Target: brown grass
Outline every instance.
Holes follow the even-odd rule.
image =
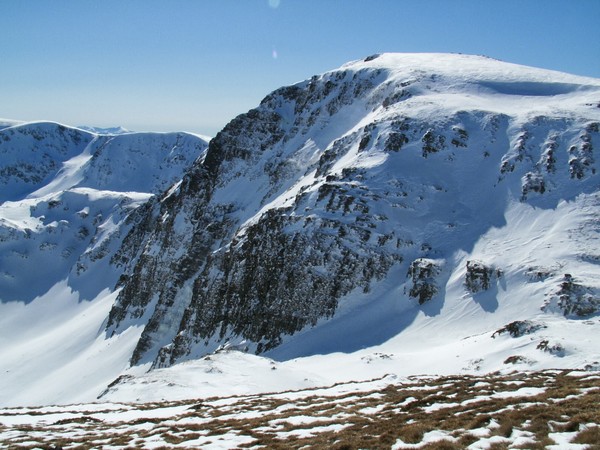
[[[582,444],[586,444],[591,445],[593,449],[600,449],[600,427],[597,423],[596,426],[588,427],[583,427],[582,431],[580,431],[572,441],[573,443]]]
[[[577,431],[576,443],[588,444],[595,448],[600,440],[600,389],[582,391],[600,386],[599,380],[586,377],[569,377],[567,372],[558,373],[549,371],[475,376],[460,375],[422,379],[420,384],[394,384],[379,390],[326,397],[306,391],[307,395],[293,402],[268,395],[231,398],[235,401],[228,406],[214,407],[210,399],[179,402],[159,402],[135,406],[141,411],[177,405],[189,405],[185,413],[167,419],[141,418],[119,423],[105,423],[98,412],[75,413],[77,417],[58,421],[50,425],[41,422],[35,426],[30,425],[0,428],[0,447],[15,448],[49,448],[69,445],[78,448],[98,448],[108,444],[120,448],[141,448],[150,436],[159,436],[167,443],[165,449],[201,438],[217,442],[224,434],[233,433],[252,438],[251,443],[240,447],[262,446],[269,449],[327,448],[336,449],[388,449],[400,439],[408,444],[421,443],[425,433],[443,429],[456,439],[454,443],[448,439],[430,443],[422,448],[438,450],[464,448],[477,441],[471,430],[489,427],[492,419],[500,425],[490,430],[490,434],[510,438],[516,429],[532,432],[537,443],[526,445],[528,449],[541,449],[553,443],[547,434],[551,431]],[[543,387],[546,392],[525,398],[509,397],[498,399],[486,398],[464,405],[463,401],[497,392],[510,392],[523,387]],[[302,431],[332,424],[331,416],[344,417],[336,422],[348,426],[339,432],[325,431],[306,437],[291,435],[283,440],[277,433],[281,431]],[[300,415],[320,419],[311,423],[298,425],[285,420]],[[257,417],[239,420],[234,413],[254,411]],[[428,412],[424,409],[434,404],[442,405],[455,404]],[[364,414],[362,409],[380,407],[377,414]],[[61,437],[61,432],[81,432],[74,438]],[[283,411],[276,410],[280,405],[294,405]],[[185,419],[186,423],[174,425],[171,420]],[[15,431],[19,433],[3,440],[2,436]],[[410,396],[415,401],[403,405]],[[135,428],[144,425],[151,429]],[[505,443],[495,448],[506,448]],[[480,387],[481,381],[489,384]],[[369,396],[378,393],[380,398]],[[515,381],[524,383],[511,385]],[[196,419],[199,423],[188,423]]]
[[[421,442],[424,434],[428,431],[430,431],[428,426],[423,423],[411,423],[413,424],[406,425],[402,427],[398,430],[398,434],[401,439],[406,443],[415,444]]]

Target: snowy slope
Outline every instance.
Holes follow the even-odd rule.
[[[5,402],[8,395],[17,402],[33,398],[37,401],[56,401],[67,392],[91,392],[92,396],[124,369],[139,333],[133,329],[119,339],[105,341],[102,325],[116,295],[114,287],[121,272],[109,262],[133,220],[129,214],[155,194],[169,187],[206,148],[206,142],[189,134],[133,133],[119,136],[96,134],[54,123],[19,124],[0,130],[0,194],[0,358],[1,376],[0,401]],[[57,391],[48,391],[48,385],[56,386]]]
[[[121,212],[91,229],[86,245],[56,243],[44,264],[49,267],[66,246],[79,249],[64,264],[69,278],[52,275],[53,282],[19,299],[32,303],[3,302],[7,322],[24,308],[42,314],[51,296],[61,297],[63,316],[54,323],[51,315],[33,336],[20,329],[21,319],[1,337],[5,345],[0,361],[1,404],[62,403],[94,398],[106,389],[108,374],[123,375],[102,398],[144,400],[289,389],[397,374],[468,372],[559,367],[598,370],[600,354],[594,342],[599,330],[600,291],[598,229],[599,175],[594,151],[600,144],[600,81],[467,55],[383,53],[273,92],[256,108],[235,118],[211,141],[204,157],[197,160],[177,183],[129,216]],[[48,191],[56,191],[88,219],[99,214],[84,207],[99,189],[133,207],[167,186],[149,177],[123,176],[144,161],[135,155],[108,170],[121,139],[131,139],[143,146],[147,136],[86,134],[73,152],[59,158],[62,170],[38,174],[33,187],[17,179],[7,182],[11,195],[22,195],[0,206],[3,224],[37,250],[43,242],[25,236],[27,230],[45,229],[54,236],[64,227]],[[32,374],[45,368],[42,355],[51,347],[34,343],[42,331],[53,345],[54,375],[46,382]],[[25,265],[8,240],[0,242],[5,272]],[[64,382],[64,368],[83,370],[90,381]],[[229,352],[203,357],[228,344],[268,358]],[[66,343],[70,328],[84,336],[74,351]],[[87,291],[89,308],[81,307],[76,294]],[[28,278],[24,292],[36,289],[35,275]],[[13,392],[25,378],[29,392]],[[19,369],[19,359],[32,357],[34,362]],[[24,174],[29,167],[13,163]]]

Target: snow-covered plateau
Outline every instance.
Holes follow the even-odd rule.
[[[271,92],[257,107],[235,118],[209,142],[188,133],[134,133],[119,129],[78,129],[54,123],[22,123],[0,120],[0,407],[95,402],[149,402],[277,392],[414,375],[475,375],[556,369],[600,371],[600,178],[596,153],[600,145],[600,80],[505,63],[485,57],[450,54],[380,54]]]

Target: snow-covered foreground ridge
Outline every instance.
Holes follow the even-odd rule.
[[[272,360],[237,358],[193,384],[181,380],[182,391],[157,386],[157,394],[202,396],[228,392],[233,384],[245,393],[296,388],[396,374],[482,372],[498,370],[564,368],[598,370],[600,353],[595,343],[600,324],[599,179],[595,151],[600,144],[600,80],[515,65],[477,56],[437,54],[385,54],[369,57],[269,94],[258,107],[233,119],[205,148],[192,135],[174,134],[160,156],[193,141],[193,156],[175,167],[145,154],[129,164],[112,153],[92,157],[105,141],[131,140],[135,134],[101,135],[63,127],[57,130],[58,143],[46,147],[38,130],[15,145],[12,157],[2,157],[3,195],[0,250],[0,313],[0,404],[15,405],[93,400],[121,375],[106,395],[127,395],[154,378],[144,370],[162,368],[168,376],[194,372],[179,362],[198,359],[226,345],[263,355],[282,365],[286,376],[267,375]],[[144,135],[146,141],[129,145],[138,151],[166,135]],[[150,167],[135,172],[141,160]]]
[[[57,407],[0,409],[0,444],[12,448],[189,448],[215,449],[254,448],[413,449],[417,448],[474,449],[502,448],[591,449],[600,437],[600,412],[597,407],[600,397],[599,376],[588,372],[544,371],[535,373],[514,373],[503,376],[496,374],[472,376],[412,377],[401,379],[391,376],[369,381],[338,384],[330,387],[268,394],[152,402],[143,404],[111,403],[82,404]]]

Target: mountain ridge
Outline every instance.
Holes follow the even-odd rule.
[[[59,190],[46,197],[40,180],[31,191],[40,197],[0,204],[4,229],[27,236],[26,229],[81,231],[68,225],[94,216],[94,200],[113,198],[114,220],[96,223],[80,241],[67,282],[58,276],[35,296],[0,302],[8,317],[27,317],[48,310],[53,295],[72,324],[85,312],[89,325],[56,327],[49,318],[38,326],[60,347],[70,329],[85,337],[69,363],[76,368],[81,360],[95,361],[70,395],[61,386],[44,395],[41,380],[21,396],[0,391],[12,403],[95,397],[120,375],[126,390],[128,376],[137,376],[148,369],[175,366],[232,346],[274,360],[293,371],[301,368],[330,383],[400,373],[447,373],[564,367],[597,370],[600,356],[593,342],[600,308],[597,237],[598,175],[594,149],[600,145],[600,81],[468,55],[383,54],[356,61],[267,95],[258,107],[236,117],[205,146],[188,134],[192,149],[166,180],[156,164],[150,165],[159,178],[135,176],[137,163],[117,165],[110,177],[101,162],[109,162],[115,153],[99,152],[87,186],[85,175],[43,179]],[[2,338],[15,347],[3,350],[6,386],[18,385],[20,376],[41,369],[33,362],[19,367],[19,355],[60,351],[26,339],[15,323]],[[157,134],[138,140],[130,134],[101,137],[90,136],[51,172],[84,166],[75,164],[88,145],[110,139],[139,151],[165,135]],[[45,385],[64,386],[66,359],[57,358]],[[12,267],[22,251],[16,247],[2,253]],[[126,190],[133,181],[145,186],[141,195]],[[112,186],[122,190],[107,197],[96,189]],[[210,383],[227,383],[227,375],[216,374]],[[292,382],[313,387],[310,375]],[[68,218],[58,211],[70,203]],[[73,307],[84,297],[89,303]]]

